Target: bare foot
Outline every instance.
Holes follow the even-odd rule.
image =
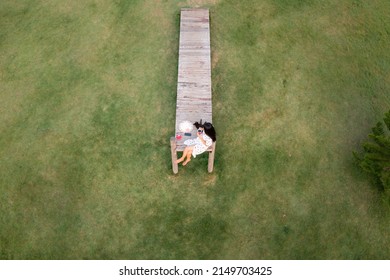
[[[176,159],[176,164],[177,164],[183,161],[185,159],[183,158],[184,159],[181,158],[177,160]]]
[[[188,160],[185,161],[185,163],[184,161],[182,165],[184,166],[190,161],[192,160],[190,159]]]

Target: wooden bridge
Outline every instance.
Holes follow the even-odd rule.
[[[210,41],[209,9],[181,9],[178,74],[177,95],[175,135],[181,135],[180,141],[174,137],[171,138],[172,168],[175,175],[178,171],[178,166],[175,162],[177,159],[177,151],[183,151],[185,147],[184,141],[188,139],[197,137],[195,128],[191,133],[191,136],[185,134],[179,130],[179,124],[184,121],[189,121],[193,123],[202,120],[212,123],[212,107],[211,84],[211,64]],[[208,171],[213,172],[215,148],[215,141],[212,146],[208,149],[209,154]]]

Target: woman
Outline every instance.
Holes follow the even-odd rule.
[[[193,124],[198,128],[197,135],[197,139],[191,139],[187,140],[183,143],[188,146],[184,149],[182,157],[175,162],[178,163],[183,162],[184,167],[191,159],[192,154],[194,158],[198,155],[206,151],[212,144],[212,143],[216,141],[216,133],[214,128],[212,124],[206,121],[203,125],[197,122]]]

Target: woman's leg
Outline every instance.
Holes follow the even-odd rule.
[[[183,166],[185,166],[190,160],[191,162],[192,151],[189,153],[187,153],[187,158],[185,162],[183,162]]]
[[[193,150],[193,146],[187,146],[184,150],[181,158],[176,161],[176,163],[180,163],[180,162],[184,161],[185,158],[188,157],[188,154],[191,155]]]

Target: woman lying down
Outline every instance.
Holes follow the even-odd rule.
[[[184,167],[191,159],[191,154],[194,158],[198,155],[206,151],[212,144],[212,143],[216,141],[216,133],[214,128],[212,124],[206,121],[203,125],[196,122],[194,124],[197,128],[197,138],[193,139],[186,140],[184,143],[186,146],[184,150],[181,158],[176,161],[176,163],[183,162]]]

